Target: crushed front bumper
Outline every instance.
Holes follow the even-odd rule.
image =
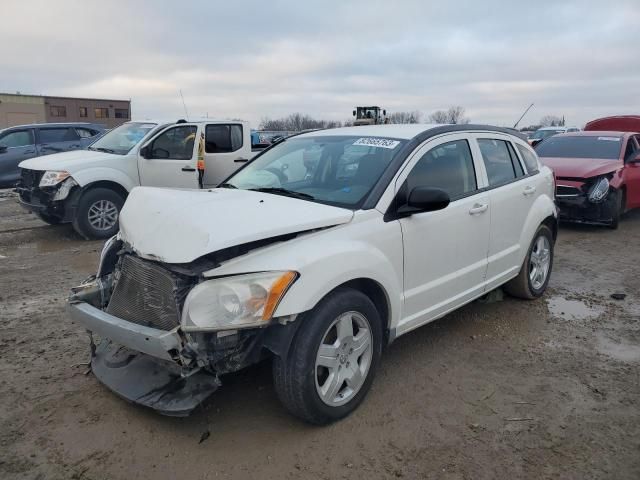
[[[618,191],[611,191],[603,202],[595,203],[590,202],[586,194],[567,197],[556,197],[556,203],[560,213],[559,217],[561,221],[602,225],[610,225],[613,221],[616,213]]]
[[[162,414],[174,416],[186,416],[221,386],[217,376],[203,371],[198,367],[186,369],[182,364],[180,354],[184,347],[183,342],[177,330],[167,331],[155,329],[125,321],[111,315],[85,302],[68,303],[68,310],[71,318],[85,327],[88,331],[101,337],[102,341],[92,354],[91,365],[93,373],[101,382],[115,393],[128,401],[152,408]]]

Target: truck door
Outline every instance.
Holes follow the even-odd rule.
[[[148,186],[183,188],[199,188],[199,178],[197,166],[198,127],[196,125],[181,124],[165,129],[142,147],[138,156],[138,167],[141,185]]]
[[[203,182],[205,188],[215,187],[242,166],[249,161],[251,154],[250,140],[245,141],[245,136],[249,139],[249,132],[245,132],[243,124],[230,122],[228,123],[206,123],[205,128],[205,147],[204,152],[205,166]]]

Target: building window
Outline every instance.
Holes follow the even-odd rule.
[[[115,118],[126,119],[130,118],[129,117],[129,113],[128,109],[120,109],[116,108],[115,111]]]
[[[83,118],[89,117],[88,116],[88,111],[87,107],[79,107],[79,116]]]
[[[109,112],[108,108],[95,108],[94,111],[95,117],[96,119],[101,118],[109,118]]]
[[[64,106],[50,106],[50,113],[51,117],[66,117],[66,107]]]

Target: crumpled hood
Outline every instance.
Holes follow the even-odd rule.
[[[563,177],[588,178],[613,172],[622,167],[620,160],[589,158],[575,158],[553,157],[540,157],[541,162],[545,165],[549,166],[554,172],[557,177]]]
[[[95,164],[103,165],[105,162],[115,158],[120,158],[123,156],[104,152],[88,150],[76,150],[72,151],[41,156],[22,161],[19,165],[20,168],[35,170],[62,170],[67,171],[72,175],[78,170],[87,168]]]
[[[169,263],[188,263],[204,255],[226,248],[276,236],[347,223],[353,218],[352,210],[319,204],[290,197],[244,190],[228,189],[198,190],[183,190],[146,187],[136,187],[131,192],[120,214],[120,235],[140,256]]]

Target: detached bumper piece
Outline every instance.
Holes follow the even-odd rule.
[[[610,225],[613,220],[617,206],[617,190],[609,193],[607,197],[603,202],[597,203],[590,202],[585,194],[564,198],[556,198],[556,202],[559,209],[560,216],[560,220],[579,223],[584,223],[600,225]]]
[[[181,417],[187,416],[199,405],[218,389],[220,382],[214,375],[201,372],[194,373],[187,377],[182,377],[180,367],[173,362],[161,360],[132,350],[104,339],[96,350],[91,363],[93,373],[102,383],[119,396],[130,402],[151,408],[163,415]]]

